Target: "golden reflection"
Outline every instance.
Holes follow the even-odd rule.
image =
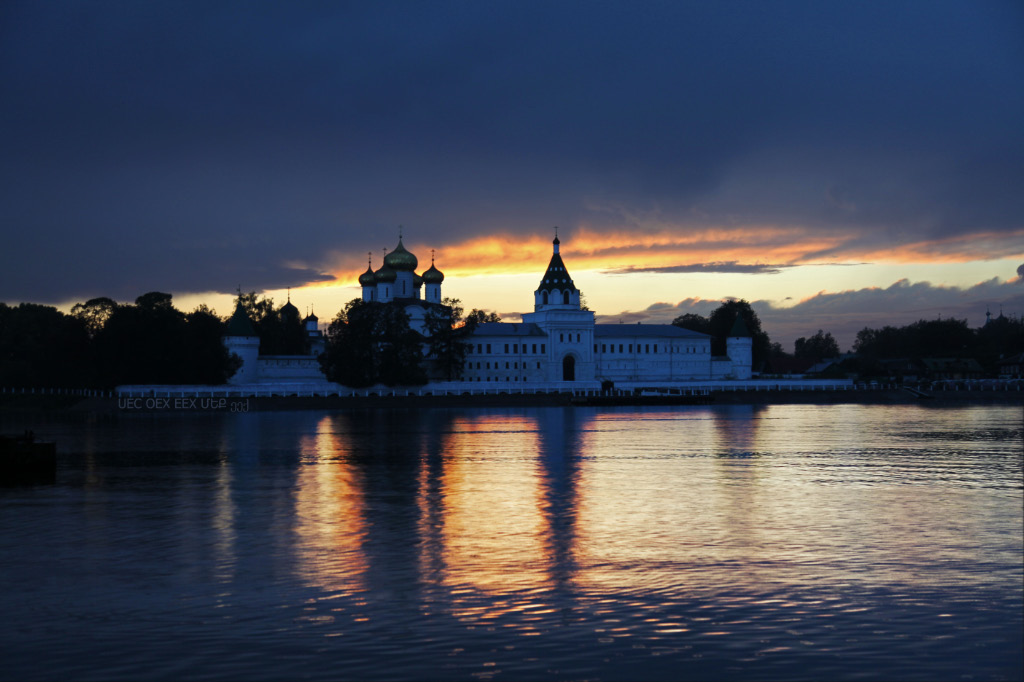
[[[222,456],[218,466],[216,481],[216,489],[212,522],[214,537],[215,579],[221,582],[230,582],[234,579],[237,560],[237,532],[235,526],[237,511],[232,495],[233,478],[230,466],[226,458]]]
[[[300,444],[306,461],[312,456],[313,463],[305,462],[298,466],[295,495],[297,574],[309,585],[332,591],[355,592],[365,588],[368,563],[364,550],[364,542],[367,533],[363,490],[364,486],[358,471],[346,462],[336,461],[338,453],[350,450],[342,425],[334,418],[325,415],[317,424],[315,436],[304,438]]]
[[[453,420],[451,430],[444,442],[445,461],[441,486],[444,509],[442,536],[446,569],[443,582],[451,587],[467,583],[478,590],[494,593],[535,588],[546,584],[546,558],[544,548],[544,523],[540,512],[541,492],[538,486],[537,455],[539,448],[536,423],[526,416],[483,415],[479,417],[461,416]]]

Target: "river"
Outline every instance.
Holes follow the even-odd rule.
[[[0,415],[0,433],[29,429],[59,445],[57,485],[0,489],[1,679],[720,679],[1021,679],[1024,626],[1024,430],[1021,406],[819,405],[730,405],[663,408],[539,408],[252,412],[177,411],[93,416],[65,413]]]

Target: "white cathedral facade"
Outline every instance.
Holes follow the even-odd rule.
[[[717,379],[751,379],[752,339],[740,317],[727,340],[727,357],[712,357],[710,336],[667,324],[596,324],[594,313],[581,307],[581,296],[560,255],[560,240],[555,236],[552,257],[534,294],[534,312],[522,314],[522,322],[481,323],[468,340],[469,349],[460,381],[476,383],[535,384],[561,382],[669,382]],[[428,307],[441,304],[443,275],[434,264],[421,275],[415,273],[419,260],[404,247],[400,237],[398,246],[384,258],[383,266],[375,272],[370,266],[359,278],[363,300],[403,305],[413,329],[425,333],[424,320]]]
[[[560,255],[560,240],[555,236],[552,257],[534,294],[534,312],[522,314],[522,322],[481,323],[467,341],[469,349],[459,383],[526,386],[570,382],[589,384],[610,381],[617,384],[682,382],[716,379],[750,379],[752,375],[752,338],[739,317],[727,340],[727,356],[713,358],[708,335],[665,324],[596,324],[594,313],[581,307],[581,296]],[[382,267],[374,272],[371,265],[359,278],[363,300],[400,305],[409,317],[411,329],[426,334],[425,317],[430,307],[443,305],[441,291],[444,275],[434,264],[420,275],[416,273],[418,258],[404,247],[400,236],[398,246],[384,257]],[[230,321],[224,344],[243,361],[241,367],[229,384],[273,384],[283,382],[327,383],[316,361],[323,342],[314,316],[303,320],[311,340],[312,354],[303,356],[258,356],[259,338],[240,307]]]

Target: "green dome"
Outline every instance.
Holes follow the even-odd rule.
[[[358,279],[360,286],[374,286],[376,283],[376,278],[372,268],[368,266],[367,271],[361,274]]]
[[[384,257],[384,265],[396,271],[414,271],[418,265],[418,261],[415,255],[405,249],[401,236],[397,247]]]
[[[439,284],[443,282],[444,276],[442,272],[440,271],[432,264],[428,270],[424,272],[422,278],[425,283],[434,284]]]
[[[387,258],[385,258],[385,263],[375,274],[375,279],[377,283],[394,283],[397,279],[397,272],[388,265]]]

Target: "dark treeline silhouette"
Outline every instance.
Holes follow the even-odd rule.
[[[137,298],[134,304],[119,304],[107,297],[96,298],[74,306],[70,314],[62,313],[54,307],[23,303],[15,307],[0,303],[0,385],[10,387],[83,387],[108,389],[120,384],[222,384],[238,368],[238,359],[229,355],[222,342],[225,323],[203,305],[187,315],[173,307],[171,294],[150,292]]]
[[[309,353],[309,339],[300,318],[298,309],[289,301],[279,309],[274,308],[273,299],[265,297],[258,298],[255,291],[247,293],[240,293],[235,300],[236,305],[240,304],[252,322],[260,338],[259,355],[300,355]]]
[[[726,300],[706,318],[698,314],[690,313],[677,317],[671,324],[680,327],[712,336],[711,353],[715,356],[727,356],[727,339],[739,315],[742,319],[752,340],[752,367],[755,372],[763,369],[770,355],[771,343],[769,336],[762,330],[761,323],[756,313],[746,300]]]
[[[320,359],[321,366],[328,379],[351,387],[365,387],[377,384],[392,385],[423,385],[428,379],[455,380],[461,375],[468,350],[468,339],[481,321],[501,321],[495,314],[474,310],[464,320],[461,300],[445,298],[441,304],[427,307],[425,319],[426,337],[410,328],[408,316],[401,307],[356,299],[348,302],[331,323],[326,333],[326,348]]]
[[[352,387],[365,387],[380,383],[387,385],[420,385],[426,383],[427,377],[423,367],[423,337],[410,328],[408,315],[399,306],[353,298],[337,315],[327,329],[325,350],[320,356],[321,367],[328,380]]]
[[[1001,315],[978,328],[972,330],[965,320],[950,319],[922,320],[901,327],[885,326],[880,329],[864,328],[858,333],[852,349],[866,365],[883,360],[901,359],[916,360],[931,358],[975,359],[987,373],[995,373],[998,361],[1002,358],[1021,353],[1024,348],[1024,320]]]

